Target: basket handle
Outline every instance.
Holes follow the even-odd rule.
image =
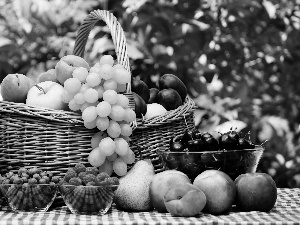
[[[131,73],[130,68],[129,59],[127,49],[127,45],[126,40],[123,29],[113,14],[107,11],[103,10],[94,10],[84,19],[78,31],[73,52],[73,55],[83,57],[84,55],[85,48],[89,34],[96,22],[103,20],[107,25],[111,33],[112,38],[115,49],[116,54],[118,63],[122,65],[127,71]],[[131,82],[128,82],[126,93],[131,93]]]

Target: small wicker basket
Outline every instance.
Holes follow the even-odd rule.
[[[91,137],[98,129],[89,129],[85,128],[80,113],[65,111],[33,107],[25,104],[0,101],[0,169],[2,174],[9,170],[15,171],[21,167],[26,166],[37,166],[46,171],[52,171],[55,175],[62,176],[67,170],[78,162],[83,162],[87,164],[87,158],[92,149],[91,146]],[[152,159],[156,172],[160,172],[163,168],[156,153],[157,148],[169,146],[169,139],[175,135],[183,133],[184,128],[194,128],[194,115],[193,113],[194,103],[191,99],[187,97],[183,105],[176,109],[168,112],[164,115],[147,120],[138,119],[133,125],[134,129],[133,133],[131,137],[130,146],[139,159],[140,157]],[[89,33],[97,21],[102,20],[107,24],[110,30],[115,47],[118,63],[122,64],[126,70],[130,72],[129,60],[127,52],[127,46],[124,33],[116,18],[112,14],[107,11],[101,10],[95,10],[89,14],[83,22],[79,29],[75,45],[73,54],[79,56],[83,57],[86,43]],[[130,82],[127,87],[126,94],[130,100],[130,107],[134,109],[134,103]]]

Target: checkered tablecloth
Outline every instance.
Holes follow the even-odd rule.
[[[278,197],[275,207],[268,213],[254,211],[252,212],[239,212],[234,207],[229,214],[216,216],[209,214],[200,214],[195,217],[174,217],[167,213],[157,213],[156,211],[144,212],[126,212],[117,210],[114,205],[112,207],[106,215],[102,216],[98,216],[74,215],[65,207],[54,208],[45,213],[14,213],[6,208],[1,208],[0,215],[0,225],[17,225],[21,224],[32,225],[38,225],[42,224],[49,225],[57,225],[70,224],[74,225],[78,224],[83,225],[96,225],[100,224],[111,225],[192,225],[260,225],[300,225],[300,189],[278,189]]]

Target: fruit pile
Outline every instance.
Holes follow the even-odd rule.
[[[35,167],[29,169],[23,168],[19,169],[17,173],[11,172],[6,173],[5,175],[0,177],[1,183],[1,190],[8,202],[10,206],[13,210],[44,210],[50,206],[54,200],[56,196],[57,190],[56,186],[60,181],[59,177],[55,176],[50,172],[43,171]]]
[[[99,214],[104,213],[108,210],[112,203],[114,192],[117,188],[119,184],[119,179],[116,177],[111,177],[107,174],[99,171],[96,167],[85,167],[82,163],[77,163],[74,168],[69,168],[64,177],[63,182],[60,183],[59,188],[61,194],[66,204],[74,214]]]
[[[170,151],[179,152],[185,151],[196,152],[210,151],[229,150],[255,149],[255,145],[250,139],[250,135],[248,139],[246,137],[241,137],[240,134],[231,128],[230,131],[226,132],[222,134],[217,132],[213,134],[208,132],[202,133],[195,128],[190,130],[186,129],[184,133],[175,137],[171,138],[170,143]]]

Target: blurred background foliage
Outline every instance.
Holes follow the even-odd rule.
[[[35,79],[38,74],[52,68],[62,56],[72,53],[78,28],[88,13],[95,9],[107,9],[115,15],[125,31],[133,76],[143,80],[151,87],[155,87],[158,77],[166,73],[176,74],[184,83],[197,106],[195,113],[195,123],[200,131],[227,131],[232,127],[245,134],[250,131],[252,140],[257,144],[263,144],[266,150],[257,170],[270,174],[276,182],[278,187],[300,187],[300,87],[300,0],[200,0],[127,0],[123,1],[113,0],[0,0],[0,82],[8,73],[21,73]],[[104,54],[115,54],[110,32],[103,22],[98,22],[91,32],[86,47],[85,59],[92,65]]]

